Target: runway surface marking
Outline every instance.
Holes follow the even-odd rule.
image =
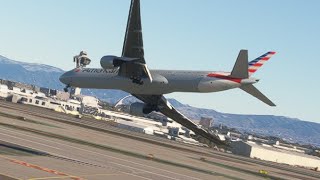
[[[82,175],[79,176],[83,177],[87,177],[85,178],[92,177],[96,177],[101,176],[105,177],[108,176],[112,176],[124,174],[137,177],[142,179],[151,180],[152,180],[152,179],[136,175],[128,173],[122,172],[121,173],[117,173],[103,174],[98,174]],[[59,176],[55,177],[48,177],[32,178],[27,180],[41,180],[54,179],[58,179],[71,178],[74,176],[67,176],[61,177],[63,176]]]
[[[187,175],[181,174],[167,170],[142,164],[132,161],[119,158],[104,154],[88,150],[80,148],[65,144],[50,140],[37,137],[14,131],[6,129],[7,128],[0,128],[2,130],[14,133],[33,138],[38,139],[45,141],[50,142],[61,145],[66,146],[83,151],[103,156],[121,161],[130,163],[144,167],[151,168],[149,169],[154,169],[166,172],[177,175],[190,178],[191,179],[201,180],[199,178],[193,177]],[[124,167],[135,170],[142,171],[146,173],[152,174],[158,176],[164,177],[165,178],[177,180],[177,178],[172,177],[157,173],[142,169],[133,167],[133,166],[126,165],[110,161],[109,163],[112,164]],[[63,156],[52,152],[46,151],[43,152],[47,152],[52,155]],[[35,142],[30,140],[27,141],[42,145],[49,146],[44,144]],[[1,134],[15,138],[17,137],[1,133],[0,134]],[[25,142],[25,139],[19,138],[16,139],[24,140]],[[136,176],[138,175],[134,174],[132,174]]]
[[[81,176],[83,178],[94,177],[103,176],[103,177],[107,176],[111,176],[124,174],[136,177],[143,179],[149,180],[153,180],[152,179],[137,175],[131,173],[121,172],[120,173],[116,173],[102,174],[94,174],[78,175]],[[45,177],[33,178],[27,179],[30,180],[39,180],[54,179],[58,179],[71,178],[75,178],[78,176],[72,176],[68,175],[70,176],[63,176],[51,177],[53,176],[49,177]],[[87,180],[85,179],[78,179],[81,180]]]
[[[83,175],[80,176],[84,177],[88,177],[86,178],[91,177],[104,176],[102,177],[106,176],[115,175],[120,175],[120,173],[116,174],[117,173],[113,173],[111,174],[97,174]],[[133,174],[124,172],[120,172],[123,174],[127,174],[128,175],[137,177],[149,180],[153,180],[149,178],[148,178]]]
[[[20,138],[6,134],[0,133],[0,134],[8,136],[13,138],[18,139],[25,141],[31,142],[37,144],[41,144],[39,145],[50,147],[51,148],[60,150],[61,149],[56,147],[50,146],[46,144],[41,143],[32,141],[25,139]]]
[[[35,169],[46,172],[57,175],[63,176],[62,178],[70,177],[71,179],[76,180],[83,180],[85,179],[75,176],[69,175],[65,173],[55,170],[44,167],[42,167],[38,165],[28,163],[24,161],[22,161],[15,159],[7,157],[0,155],[0,158],[4,159],[10,162],[21,165],[26,167]]]

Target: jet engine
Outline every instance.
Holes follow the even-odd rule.
[[[155,109],[155,108],[144,103],[137,102],[130,104],[130,114],[138,116],[142,116],[146,114],[148,114],[157,109]]]
[[[117,60],[115,60],[119,57],[110,55],[108,56],[103,56],[100,61],[100,64],[102,68],[107,69],[112,69],[120,66],[116,64]]]
[[[109,56],[105,56],[101,58],[100,63],[101,67],[105,69],[110,69],[119,67],[124,63],[134,63],[134,62],[139,60],[139,58],[135,58],[119,57],[111,55],[107,55]]]
[[[133,58],[123,57],[119,57],[111,55],[107,55],[109,56],[105,56],[101,58],[100,63],[101,67],[105,69],[108,69],[120,67],[123,63],[134,63],[140,60],[138,59],[140,58]]]

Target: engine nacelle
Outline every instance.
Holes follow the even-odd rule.
[[[155,109],[151,107],[144,103],[136,102],[134,104],[133,102],[130,106],[130,114],[138,116],[143,116],[143,115],[151,113],[151,112]]]
[[[116,58],[117,59],[120,57],[109,55],[107,56],[103,56],[100,61],[100,64],[103,69],[112,69],[118,67],[118,65],[114,62],[116,62]]]
[[[100,63],[101,67],[105,69],[108,69],[120,67],[123,63],[133,63],[139,60],[139,58],[132,58],[124,57],[120,57],[109,55],[107,56],[105,56],[101,58]]]

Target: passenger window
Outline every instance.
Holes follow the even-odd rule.
[[[42,102],[43,107],[45,104],[45,102]]]
[[[32,99],[29,99],[29,102],[32,103]]]
[[[35,103],[38,104],[39,104],[39,101],[37,99]]]

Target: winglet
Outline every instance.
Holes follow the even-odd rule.
[[[236,62],[230,75],[230,77],[237,78],[245,79],[249,77],[248,70],[248,50],[240,50],[239,54],[237,58]]]

